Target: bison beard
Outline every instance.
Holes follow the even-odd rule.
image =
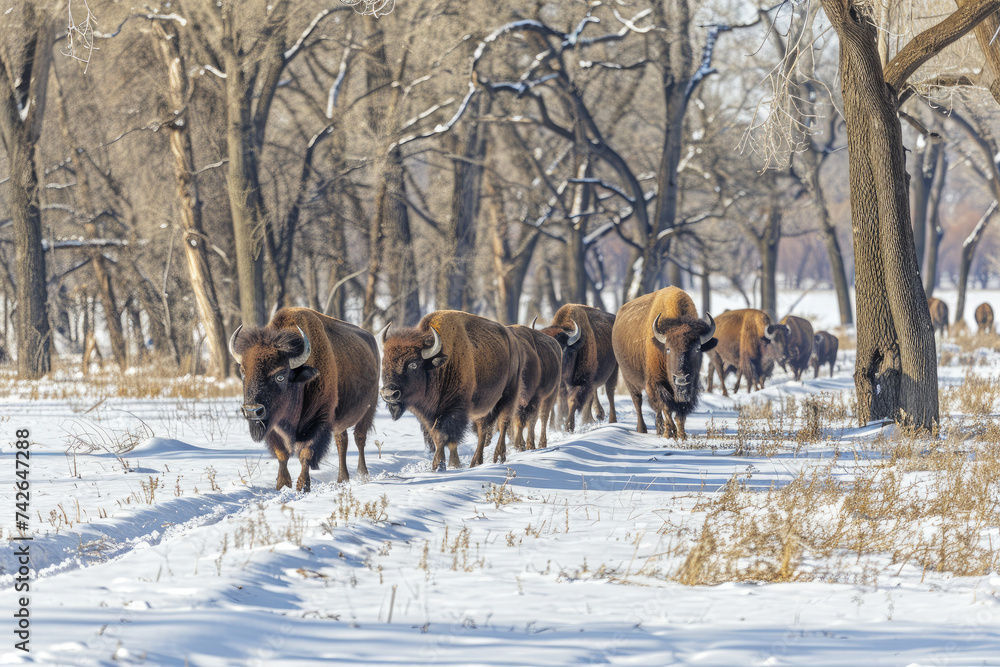
[[[267,430],[267,424],[261,420],[249,419],[248,424],[251,438],[255,442],[260,442],[263,440]]]

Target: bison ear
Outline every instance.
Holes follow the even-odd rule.
[[[714,337],[705,343],[701,345],[701,351],[706,352],[711,350],[717,346],[718,339]]]
[[[430,360],[431,365],[436,368],[441,366],[448,360],[448,356],[444,354],[439,354]]]
[[[319,370],[312,366],[304,365],[290,370],[290,382],[305,383],[319,375]]]

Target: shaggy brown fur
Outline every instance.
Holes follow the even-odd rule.
[[[788,327],[780,324],[773,324],[765,311],[754,309],[741,309],[723,313],[716,318],[716,336],[718,344],[709,354],[708,391],[712,391],[714,374],[718,374],[724,397],[728,395],[724,378],[732,371],[737,371],[737,379],[734,391],[738,392],[742,378],[746,376],[748,383],[747,392],[762,388],[764,382],[775,362],[781,363],[787,360]],[[768,339],[767,333],[774,339]]]
[[[358,474],[368,475],[364,454],[367,432],[372,428],[377,400],[379,359],[374,336],[365,330],[306,308],[283,308],[276,313],[269,324],[263,328],[242,330],[233,343],[234,350],[242,357],[241,372],[244,377],[244,411],[251,414],[262,407],[266,416],[263,420],[248,419],[254,441],[266,440],[269,450],[280,461],[276,489],[292,485],[286,462],[293,453],[303,466],[295,488],[308,491],[311,483],[309,469],[317,469],[333,436],[336,440],[339,457],[339,481],[347,481],[347,429],[353,427],[358,454]],[[312,353],[303,366],[291,369],[288,360],[303,353],[304,343],[299,328],[308,336]]]
[[[436,311],[424,317],[416,328],[401,330],[385,340],[382,365],[383,395],[393,419],[398,419],[407,408],[418,418],[436,447],[432,470],[444,469],[444,448],[450,449],[449,465],[461,468],[457,447],[471,419],[477,427],[478,443],[471,465],[481,465],[485,446],[491,438],[494,425],[500,420],[500,434],[493,458],[506,459],[506,430],[518,401],[521,365],[520,348],[507,328],[491,320],[459,311]],[[421,353],[434,345],[433,329],[441,338],[441,351],[425,360]]]
[[[593,421],[592,406],[596,409],[598,421],[603,420],[605,413],[596,395],[598,386],[604,385],[609,401],[609,423],[617,423],[614,401],[614,393],[618,378],[618,365],[613,352],[611,337],[615,316],[602,310],[578,304],[566,304],[557,311],[550,325],[540,331],[556,339],[563,351],[562,360],[563,381],[559,399],[567,431],[575,430],[577,412],[583,411],[582,421],[587,422]],[[567,344],[569,335],[575,328],[574,323],[580,327],[580,338],[573,346]]]
[[[994,312],[989,303],[982,303],[975,309],[975,318],[979,333],[992,333],[994,321]]]
[[[518,450],[535,449],[535,427],[540,417],[541,421],[541,433],[538,446],[544,449],[547,445],[547,428],[558,393],[561,375],[562,349],[554,339],[541,332],[525,326],[511,324],[509,328],[521,346],[522,360],[520,399],[515,413],[514,424],[514,445]],[[527,439],[523,437],[527,428]]]
[[[642,411],[642,393],[644,389],[655,414],[657,433],[662,436],[686,438],[685,424],[687,415],[697,406],[700,390],[699,377],[703,352],[711,349],[718,342],[712,336],[714,329],[710,324],[698,318],[694,303],[690,296],[676,287],[667,287],[624,304],[617,314],[612,333],[613,348],[624,380],[634,404],[637,415],[637,432],[647,433]],[[665,337],[666,343],[660,343],[657,334]]]
[[[839,339],[835,336],[825,331],[819,331],[814,335],[813,354],[811,358],[811,362],[814,370],[814,379],[818,376],[819,368],[825,364],[829,364],[830,368],[830,377],[832,377],[839,347]]]
[[[935,297],[927,298],[928,307],[930,312],[933,328],[935,333],[939,332],[943,335],[947,335],[948,329],[949,309],[945,302]]]
[[[787,363],[791,368],[795,380],[800,382],[802,374],[809,366],[813,350],[814,331],[810,322],[797,316],[788,315],[780,321],[789,328],[788,343],[788,359]],[[782,364],[783,370],[786,365]]]

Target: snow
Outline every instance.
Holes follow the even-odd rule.
[[[5,431],[31,428],[32,652],[13,651],[10,630],[0,653],[2,664],[293,665],[327,664],[434,665],[870,665],[1000,664],[1000,573],[968,578],[888,566],[875,584],[812,581],[685,586],[643,568],[679,537],[665,526],[698,526],[697,501],[717,494],[735,474],[759,491],[786,484],[800,471],[833,464],[845,478],[866,460],[860,455],[885,428],[845,426],[819,442],[771,456],[738,456],[722,441],[705,438],[707,429],[725,422],[735,429],[737,403],[853,391],[851,351],[842,351],[835,376],[796,382],[782,372],[762,392],[730,398],[707,394],[686,427],[695,439],[686,444],[634,432],[634,410],[626,395],[616,397],[620,424],[590,425],[574,435],[553,431],[546,451],[510,452],[506,463],[432,473],[417,423],[409,413],[395,423],[381,407],[367,450],[370,479],[356,479],[352,444],[349,484],[337,484],[336,457],[331,455],[313,475],[313,492],[273,491],[278,464],[249,437],[235,398],[193,401],[189,399],[32,400],[18,395],[0,401]],[[5,615],[13,606],[13,541],[0,555]],[[0,466],[0,497],[13,508],[14,463]],[[1000,353],[982,350],[977,372],[1000,369]],[[961,383],[966,368],[942,367],[942,385]],[[826,296],[807,299],[807,310],[824,313]],[[467,465],[474,445],[470,437],[459,452]],[[10,540],[12,523],[5,520],[2,536]]]

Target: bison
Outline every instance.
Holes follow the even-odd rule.
[[[769,375],[775,363],[787,362],[788,326],[773,323],[765,311],[754,309],[741,309],[723,313],[717,318],[715,336],[719,342],[709,354],[708,391],[712,391],[714,373],[718,373],[723,395],[728,396],[724,378],[732,371],[738,372],[734,392],[739,392],[741,378],[746,377],[748,383],[747,392],[763,388],[763,382]]]
[[[700,390],[699,377],[703,353],[712,349],[718,343],[714,336],[716,327],[711,315],[706,313],[706,320],[699,319],[691,296],[676,287],[667,287],[628,302],[621,307],[615,320],[612,333],[613,348],[624,380],[636,410],[638,433],[647,433],[642,411],[642,393],[644,389],[655,414],[657,435],[686,439],[685,423],[687,415],[696,407]]]
[[[809,366],[813,350],[814,333],[813,328],[809,321],[793,315],[788,315],[780,321],[788,328],[788,354],[787,365],[791,367],[795,381],[800,381],[802,374]],[[782,363],[782,368],[786,369],[786,364]]]
[[[614,399],[614,393],[618,378],[618,364],[613,351],[611,339],[615,316],[599,309],[577,304],[566,304],[557,311],[550,325],[540,331],[556,339],[562,349],[562,372],[563,386],[560,391],[565,391],[566,401],[566,427],[569,432],[575,430],[576,413],[582,411],[584,420],[592,420],[590,409],[592,400],[597,413],[597,420],[604,420],[605,413],[596,395],[597,387],[604,385],[609,401],[608,423],[617,423]]]
[[[512,325],[508,327],[515,336],[521,348],[522,367],[520,397],[514,417],[514,445],[518,450],[535,449],[535,425],[541,418],[541,433],[538,443],[539,448],[547,447],[547,428],[558,393],[561,375],[562,349],[555,339],[535,330],[533,321],[531,327]],[[527,438],[522,434],[527,427]]]
[[[818,373],[821,366],[828,363],[830,367],[830,377],[833,377],[834,367],[836,361],[839,344],[838,338],[826,331],[820,331],[815,333],[813,340],[813,350],[811,358],[811,363],[814,370],[814,379],[818,377]]]
[[[416,416],[434,445],[433,471],[444,470],[444,447],[450,450],[449,464],[455,468],[461,467],[457,448],[472,419],[477,427],[478,442],[471,466],[483,463],[483,453],[496,424],[500,421],[500,431],[494,457],[504,457],[506,430],[518,402],[521,370],[520,348],[513,333],[499,323],[465,312],[442,310],[427,314],[415,328],[402,329],[390,337],[384,329],[380,337],[383,350],[382,373],[382,394],[393,420],[398,420],[407,408]]]
[[[353,427],[358,454],[358,475],[368,475],[364,454],[367,432],[372,429],[378,394],[378,374],[379,360],[375,337],[363,329],[306,308],[284,308],[276,312],[266,327],[243,330],[242,325],[236,329],[229,341],[229,351],[239,364],[244,390],[243,416],[248,420],[251,438],[256,442],[266,439],[267,447],[279,462],[276,490],[292,484],[286,462],[293,453],[300,461],[301,471],[296,484],[296,490],[310,491],[310,469],[315,470],[326,453],[332,436],[336,439],[339,457],[339,482],[347,481],[347,429]]]
[[[948,308],[944,301],[931,296],[927,301],[933,328],[935,333],[940,332],[942,336],[948,334],[948,323],[949,313]]]
[[[992,333],[994,321],[994,313],[992,308],[989,304],[984,302],[977,307],[975,311],[975,318],[978,329],[978,333]]]

